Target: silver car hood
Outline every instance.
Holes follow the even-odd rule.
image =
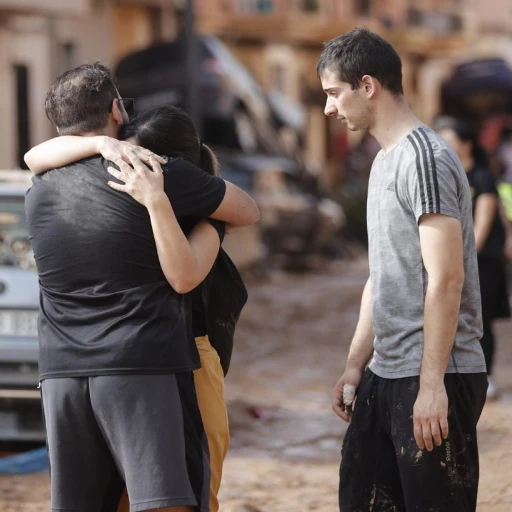
[[[39,286],[37,273],[31,270],[22,269],[12,266],[0,266],[0,308],[8,308],[39,309]]]

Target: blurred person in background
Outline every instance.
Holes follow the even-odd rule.
[[[500,210],[501,206],[494,177],[490,168],[487,155],[478,142],[477,133],[470,124],[459,119],[444,117],[436,121],[435,128],[441,136],[454,148],[466,173],[471,188],[475,237],[478,260],[482,308],[483,332],[481,343],[485,357],[489,384],[486,397],[494,399],[498,396],[498,390],[492,376],[495,356],[495,335],[493,329],[493,320],[497,318],[509,318],[510,314],[505,263],[506,228],[509,228],[507,219],[502,217]]]
[[[501,134],[501,142],[498,149],[498,153],[501,159],[503,166],[503,170],[501,178],[500,176],[501,181],[512,185],[512,129],[507,126],[502,129]]]
[[[241,277],[227,253],[221,247],[218,256],[205,280],[190,293],[191,299],[192,328],[200,357],[201,369],[194,371],[194,378],[200,410],[209,445],[211,475],[210,492],[210,512],[217,512],[219,508],[217,497],[221,483],[223,462],[229,447],[229,432],[227,412],[224,396],[224,374],[228,371],[233,345],[234,328],[248,296]],[[27,159],[34,173],[39,174],[51,168],[65,166],[77,160],[93,156],[98,153],[108,160],[117,162],[118,166],[126,171],[126,187],[117,188],[137,199],[144,188],[151,195],[157,195],[164,183],[150,179],[150,174],[143,174],[138,183],[134,182],[135,174],[128,169],[125,162],[125,151],[133,149],[132,145],[138,145],[158,155],[183,159],[196,165],[212,176],[219,176],[218,162],[212,150],[202,142],[190,117],[182,110],[173,106],[164,106],[143,113],[122,127],[121,137],[126,143],[103,136],[83,138],[70,136],[58,137],[33,148]],[[197,217],[180,218],[180,225],[187,235],[193,234],[193,249],[198,258],[203,253],[211,250],[211,244],[201,233],[195,234],[194,230],[200,221]],[[115,510],[124,482],[117,478],[109,490],[104,512]],[[224,237],[225,223],[213,220],[209,221],[216,227],[221,241]],[[124,491],[118,512],[129,510],[128,496]],[[118,177],[117,170],[110,168],[109,172]]]
[[[511,225],[512,219],[512,129],[506,125],[501,132],[501,141],[495,155],[495,159],[497,159],[499,164],[498,183],[498,191],[502,204],[500,211],[507,232],[506,249],[507,260],[512,264],[512,229]]]
[[[479,341],[482,330],[477,258],[473,230],[470,189],[464,170],[452,148],[412,113],[403,93],[401,60],[394,48],[379,36],[365,29],[356,29],[326,43],[317,65],[317,72],[327,98],[324,114],[335,117],[351,131],[368,130],[382,148],[373,162],[368,189],[367,214],[370,277],[363,292],[359,320],[351,343],[344,373],[333,390],[332,404],[335,412],[350,424],[343,442],[340,472],[339,503],[340,511],[433,510],[476,511],[479,465],[476,425],[485,402],[487,383],[485,361]]]

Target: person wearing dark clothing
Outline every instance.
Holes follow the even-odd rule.
[[[169,158],[162,169],[157,156],[132,149],[121,159],[116,155],[117,169],[99,155],[35,176],[26,200],[30,234],[39,274],[41,291],[40,340],[40,376],[50,459],[53,510],[87,511],[102,510],[106,489],[119,471],[132,500],[131,509],[137,511],[158,509],[178,512],[209,511],[209,475],[204,434],[192,374],[201,365],[192,330],[188,292],[197,286],[209,272],[221,243],[217,229],[208,221],[199,221],[187,240],[176,219],[188,216],[209,217],[241,226],[258,220],[258,210],[251,198],[235,187],[180,158]],[[117,136],[119,127],[128,122],[128,115],[108,69],[96,62],[70,70],[57,79],[47,94],[46,112],[62,136],[87,135]],[[194,250],[197,238],[205,238],[207,250],[198,255]],[[149,159],[151,170],[136,155]]]
[[[225,251],[217,246],[218,253],[211,269],[203,282],[191,291],[187,299],[191,314],[191,322],[188,327],[192,331],[200,357],[201,368],[194,371],[194,378],[200,410],[209,443],[211,473],[210,496],[210,510],[214,512],[218,510],[217,494],[220,486],[223,461],[229,445],[229,432],[224,394],[224,374],[228,371],[233,345],[234,328],[247,298],[247,292],[237,269]],[[134,143],[141,144],[154,153],[171,155],[179,162],[190,162],[198,164],[203,171],[211,176],[218,175],[218,166],[214,153],[200,141],[195,128],[189,116],[178,108],[169,106],[154,109],[142,114],[123,127],[122,137]],[[51,159],[53,164],[63,164],[77,157],[95,153],[95,138],[68,138],[46,142],[34,149],[33,159],[39,162]],[[184,233],[189,236],[197,259],[208,249],[204,239],[195,234],[199,220],[196,216],[179,217],[179,223]],[[120,477],[109,488],[104,507],[105,512],[115,510],[124,484]],[[128,177],[131,186],[124,189],[136,199],[144,188],[158,193],[159,183],[148,179],[136,186]],[[118,158],[122,156],[123,143],[112,139],[102,149],[105,157],[113,157],[117,146]],[[214,219],[208,219],[210,226],[214,228],[221,245],[225,232],[225,223]],[[128,500],[125,492],[119,510],[127,510]],[[118,175],[114,169],[109,169],[114,176]],[[38,172],[47,170],[39,165]]]
[[[506,234],[499,208],[500,202],[495,180],[489,167],[485,152],[478,143],[475,131],[465,122],[451,118],[440,118],[435,125],[439,134],[453,146],[466,172],[472,194],[473,214],[480,283],[482,310],[483,334],[480,340],[485,357],[489,382],[487,393],[488,398],[493,399],[497,397],[498,391],[492,375],[493,373],[495,346],[495,337],[493,329],[493,319],[510,317],[506,272],[505,249]]]

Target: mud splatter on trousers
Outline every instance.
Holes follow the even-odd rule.
[[[445,382],[449,403],[449,437],[431,452],[419,449],[414,439],[412,414],[419,387],[419,378],[383,379],[366,370],[359,389],[352,420],[343,443],[340,473],[339,504],[341,512],[444,512],[448,511],[471,512],[476,510],[479,473],[479,464],[476,426],[485,402],[487,385],[487,374],[446,374]]]

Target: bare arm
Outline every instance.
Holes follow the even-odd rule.
[[[129,164],[130,160],[125,151],[129,151],[142,161],[149,164],[149,159],[152,155],[159,163],[164,164],[165,160],[144,148],[104,136],[85,137],[77,136],[64,136],[51,139],[36,146],[25,154],[25,162],[34,174],[39,174],[55,168],[70,164],[81,159],[100,154],[107,160],[111,161],[120,167],[124,161]],[[255,202],[249,195],[233,184],[226,182],[226,192],[222,202],[211,217],[225,222],[233,227],[242,227],[256,223],[259,219],[259,210]]]
[[[259,219],[259,210],[254,200],[246,193],[236,186],[229,182],[226,182],[226,192],[223,201],[211,217],[215,219],[221,220],[233,227],[242,227],[256,223]]]
[[[374,336],[372,307],[371,286],[371,282],[369,278],[363,292],[359,318],[355,333],[352,340],[344,373],[335,386],[332,395],[332,406],[335,413],[346,421],[350,421],[352,412],[352,403],[345,403],[343,394],[345,385],[354,386],[354,393],[357,389],[366,366],[372,357]]]
[[[178,293],[187,293],[193,289],[202,282],[210,270],[218,253],[220,245],[220,240],[216,230],[206,221],[201,221],[192,232],[189,241],[185,236],[177,220],[168,197],[164,191],[163,185],[164,181],[162,169],[156,160],[151,157],[151,162],[154,172],[150,170],[129,151],[133,169],[123,161],[119,171],[112,167],[108,168],[109,173],[124,183],[108,182],[109,186],[117,190],[127,193],[148,209],[161,267],[167,280]]]
[[[476,201],[474,219],[474,225],[476,245],[477,253],[479,253],[483,247],[489,235],[495,218],[496,210],[498,208],[499,198],[493,194],[488,193],[479,195]]]
[[[152,154],[149,150],[121,141],[104,136],[85,137],[81,136],[61,136],[46,141],[36,146],[26,153],[24,157],[25,163],[34,174],[40,174],[49,170],[67,165],[85,158],[100,154],[106,159],[119,165],[119,161],[128,161],[124,152],[126,148],[132,149],[140,160],[149,163],[149,158]],[[156,157],[160,163],[166,163],[161,157]]]
[[[200,221],[191,233],[188,241],[176,219],[168,197],[162,192],[161,196],[154,198],[147,206],[156,243],[160,264],[166,278],[176,292],[181,294],[189,292],[201,283],[206,278],[214,263],[220,247],[220,240],[216,230],[205,220]]]
[[[444,382],[444,377],[456,335],[460,308],[461,295],[464,281],[463,243],[461,223],[458,219],[438,214],[421,216],[419,223],[420,242],[423,262],[428,275],[428,284],[425,298],[424,321],[424,343],[419,392],[413,414],[415,439],[420,449],[433,450],[432,438],[438,447],[448,435],[448,402]]]
[[[373,354],[374,331],[373,326],[372,301],[371,292],[371,282],[369,277],[365,286],[362,297],[359,318],[349,351],[347,362],[347,366],[357,368],[363,370],[367,365]]]

